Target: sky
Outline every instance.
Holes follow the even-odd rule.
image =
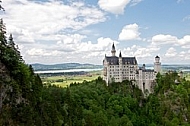
[[[162,64],[190,64],[190,0],[120,0],[2,0],[2,5],[6,12],[0,12],[0,15],[3,19],[5,23],[7,31],[7,37],[12,33],[14,41],[18,46],[22,56],[27,64],[38,63],[49,64],[68,63],[73,62],[82,63],[101,64],[105,56],[111,55],[111,47],[114,42],[116,49],[116,54],[118,57],[120,50],[123,57],[136,57],[138,64],[148,63],[149,64],[153,64],[155,55],[161,56],[160,57]]]

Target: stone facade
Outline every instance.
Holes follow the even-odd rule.
[[[148,69],[145,68],[145,64],[144,63],[142,67],[139,67],[137,61],[135,57],[122,57],[121,51],[118,58],[115,54],[116,53],[115,46],[113,43],[112,47],[112,51],[111,49],[112,56],[106,56],[105,54],[105,57],[103,61],[103,78],[106,82],[108,86],[112,81],[117,82],[121,82],[124,80],[129,80],[136,84],[143,92],[147,89],[150,92],[152,92],[152,87],[154,86],[157,73],[160,72],[161,68],[160,57],[156,56],[155,59],[154,66],[154,70]]]

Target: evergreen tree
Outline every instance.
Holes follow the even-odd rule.
[[[23,61],[22,56],[20,54],[19,50],[18,45],[15,45],[12,35],[13,34],[10,34],[8,42],[8,47],[11,48],[12,52],[13,50],[14,56],[15,57],[17,58],[21,61]]]
[[[3,7],[1,5],[0,3],[0,9],[1,10],[5,11]],[[1,4],[2,1],[0,0],[0,1]]]
[[[5,54],[5,50],[6,48],[4,47],[8,46],[5,44],[7,44],[6,35],[6,28],[3,22],[3,19],[0,19],[0,59],[2,59],[3,55]]]

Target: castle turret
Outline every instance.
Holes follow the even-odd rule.
[[[142,69],[143,70],[145,70],[145,64],[143,64]]]
[[[154,67],[154,71],[158,73],[159,72],[161,71],[161,66],[160,57],[158,56],[155,57]]]
[[[115,54],[116,52],[114,43],[113,43],[111,52],[113,57],[114,55],[115,57]]]
[[[123,80],[122,65],[122,57],[121,52],[120,50],[119,59],[119,79],[121,83]]]
[[[181,70],[179,74],[181,79],[182,77],[183,79],[183,72]]]

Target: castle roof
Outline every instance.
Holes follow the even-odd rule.
[[[148,73],[156,72],[154,70],[150,69],[143,69],[140,67],[138,71],[137,69],[136,74],[139,74],[139,70],[143,70],[141,71],[143,72],[147,72],[145,73],[150,72]]]
[[[158,55],[154,58],[160,58]]]
[[[141,71],[145,72],[154,72],[154,70],[152,69],[145,69]]]
[[[122,64],[126,64],[135,65],[137,64],[137,61],[135,57],[122,57]],[[107,62],[109,62],[110,65],[119,65],[119,57],[115,56],[106,56],[105,58]]]

